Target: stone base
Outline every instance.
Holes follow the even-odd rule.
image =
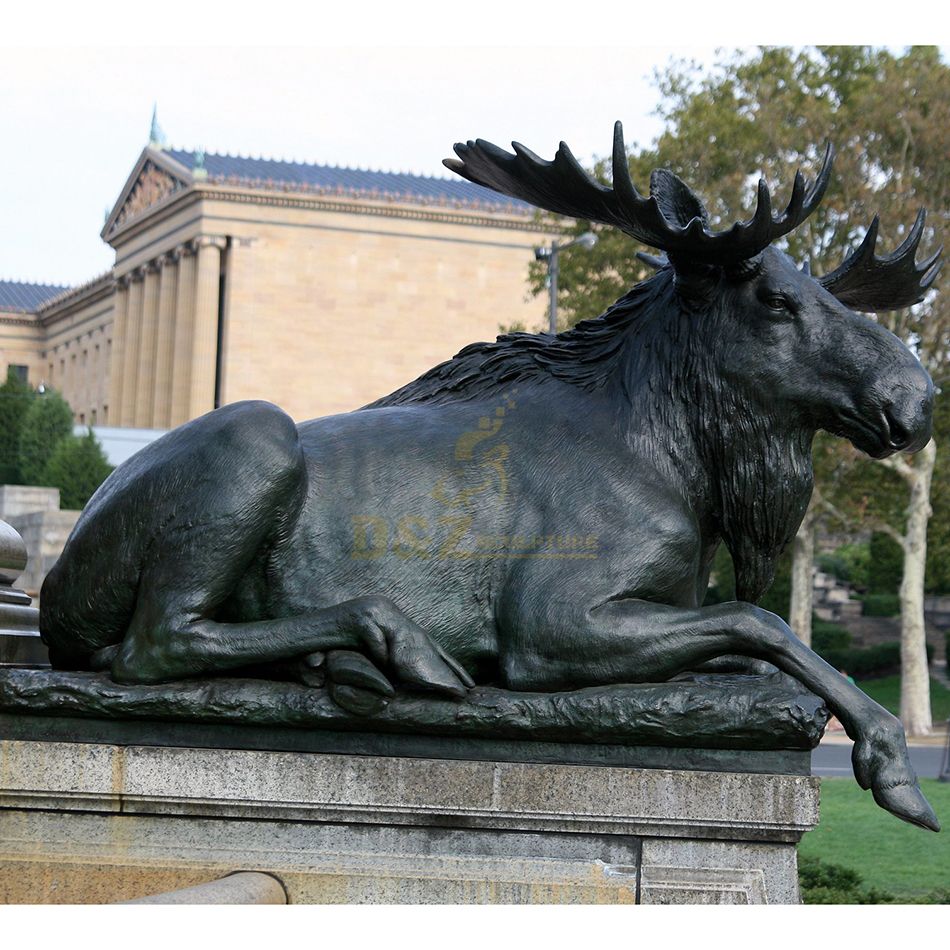
[[[202,883],[236,870],[266,871],[281,879],[292,903],[789,903],[798,902],[795,842],[818,821],[818,780],[804,776],[240,750],[224,750],[7,740],[0,743],[0,901],[38,903],[113,902]]]

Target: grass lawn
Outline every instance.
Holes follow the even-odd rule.
[[[818,828],[804,836],[799,846],[799,853],[853,869],[862,876],[864,885],[887,891],[899,898],[926,894],[938,888],[950,888],[950,783],[942,783],[935,779],[921,779],[920,785],[944,827],[938,834],[902,822],[876,805],[869,792],[863,792],[851,778],[823,778],[821,784],[821,816]]]
[[[859,687],[873,699],[895,715],[899,714],[900,694],[900,675],[858,681]],[[934,725],[945,723],[950,716],[950,689],[931,677],[931,706]]]

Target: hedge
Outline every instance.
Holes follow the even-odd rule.
[[[863,677],[867,678],[892,674],[901,671],[901,644],[895,641],[864,648],[828,649],[816,649],[816,652],[832,666],[857,678]],[[926,649],[928,663],[933,660],[933,647],[928,642]]]
[[[813,618],[812,625],[812,649],[821,654],[827,650],[841,650],[850,648],[852,640],[851,633],[844,627],[828,621],[823,621],[817,618]]]
[[[870,617],[894,617],[900,615],[900,599],[897,594],[867,594],[862,597],[862,615]]]

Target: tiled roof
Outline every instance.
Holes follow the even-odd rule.
[[[0,310],[6,311],[29,312],[34,312],[42,306],[47,301],[69,289],[68,287],[60,285],[42,284],[4,280],[0,280]]]
[[[238,184],[262,187],[273,186],[316,193],[417,202],[426,204],[472,208],[521,214],[534,213],[534,206],[461,179],[336,167],[269,159],[244,157],[206,153],[203,158],[209,181],[218,184]],[[195,169],[196,152],[168,148],[165,153],[189,170]]]

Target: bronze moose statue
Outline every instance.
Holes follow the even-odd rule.
[[[854,740],[854,774],[880,805],[906,820],[937,831],[939,822],[918,787],[899,722],[798,640],[780,618],[756,606],[805,512],[812,489],[811,443],[818,428],[840,435],[874,458],[921,449],[931,437],[933,383],[911,351],[881,325],[855,312],[901,308],[920,301],[939,270],[938,253],[917,265],[924,213],[901,246],[885,258],[875,255],[876,219],[861,246],[832,273],[816,278],[770,244],[802,223],[820,204],[834,160],[830,147],[813,183],[797,173],[786,209],[773,213],[768,187],[760,181],[754,216],[715,232],[698,197],[670,171],[654,171],[646,197],[631,183],[620,123],[615,127],[612,188],[592,180],[563,143],[550,163],[515,143],[514,155],[482,140],[458,146],[447,166],[468,179],[555,213],[614,226],[663,253],[654,273],[603,313],[559,335],[516,333],[474,344],[396,392],[358,411],[300,423],[265,401],[226,405],[167,434],[118,467],[90,501],[42,591],[41,630],[57,668],[107,670],[116,682],[147,684],[297,663],[301,677],[324,675],[336,702],[355,711],[375,708],[398,688],[462,696],[475,682],[534,692],[661,680],[714,662],[768,661],[820,696]],[[714,552],[725,542],[736,566],[738,601],[702,607]]]

